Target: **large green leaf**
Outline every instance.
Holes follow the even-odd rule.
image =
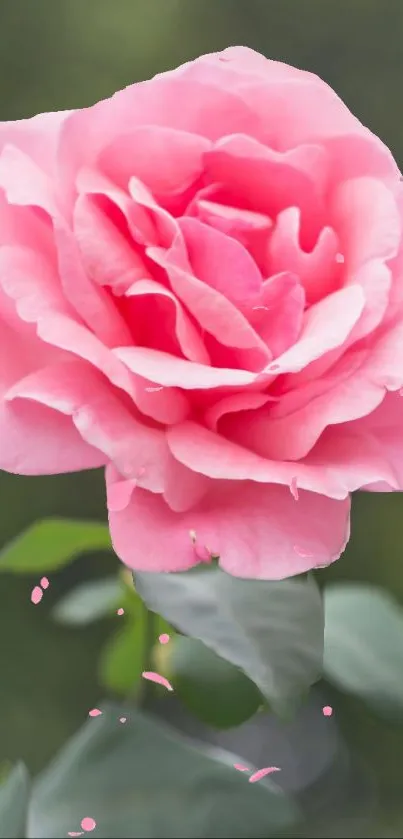
[[[116,576],[84,583],[66,594],[57,604],[52,613],[53,618],[59,623],[75,626],[84,626],[111,613],[113,609],[119,606],[123,588],[119,580]]]
[[[0,787],[0,839],[22,839],[25,835],[26,817],[27,813],[30,783],[27,771],[23,764],[17,764],[6,780]]]
[[[101,653],[99,661],[99,676],[101,684],[109,691],[124,697],[129,695],[133,698],[136,692],[136,688],[141,686],[141,676],[144,666],[145,623],[140,615],[136,621],[129,620],[125,626],[109,638]]]
[[[142,839],[175,839],[199,837],[259,837],[278,836],[295,821],[297,814],[293,803],[266,778],[253,785],[231,765],[237,758],[225,753],[226,763],[217,760],[215,751],[192,743],[176,734],[173,730],[142,713],[110,705],[103,708],[103,715],[88,721],[36,783],[29,812],[28,839],[64,839],[69,831],[80,830],[80,823],[85,816],[94,819],[97,825],[92,835],[97,838]],[[123,712],[128,721],[123,725],[119,720]]]
[[[226,574],[217,566],[207,568],[200,567],[179,574],[135,574],[135,583],[137,591],[151,609],[160,613],[180,631],[202,641],[219,655],[242,669],[255,683],[274,709],[283,712],[288,703],[293,704],[297,695],[302,694],[321,674],[323,647],[323,613],[321,596],[313,579],[296,579],[272,582],[239,579]]]
[[[361,697],[379,710],[403,713],[403,611],[388,593],[369,585],[342,583],[328,586],[325,591],[325,635],[324,668],[326,677],[344,690]]]
[[[87,551],[110,550],[111,546],[109,532],[107,526],[96,522],[85,522],[54,518],[41,521],[36,523],[15,539],[0,552],[0,571],[19,573],[32,573],[56,570],[67,564],[79,554]]]
[[[166,675],[171,682],[176,693],[185,704],[199,719],[208,724],[220,728],[229,728],[240,725],[255,714],[262,702],[262,698],[255,684],[238,668],[219,656],[197,639],[177,635],[164,650]]]

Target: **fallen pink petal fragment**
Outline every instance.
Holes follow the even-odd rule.
[[[297,501],[299,497],[299,494],[297,484],[297,478],[298,477],[294,476],[291,481],[290,487],[290,491],[295,500]]]
[[[102,715],[102,711],[100,709],[96,708],[93,709],[89,711],[89,716],[92,717],[97,717],[101,715]]]
[[[199,561],[204,562],[211,563],[213,554],[206,546],[202,546],[197,544],[197,536],[195,530],[190,530],[189,535],[192,542],[195,554]]]
[[[235,763],[234,766],[237,770],[242,772],[249,771],[249,767],[245,766],[242,764]]]
[[[194,549],[195,554],[200,561],[206,563],[211,563],[212,559],[212,553],[207,546],[202,546],[195,544]]]
[[[259,780],[267,775],[277,771],[281,771],[279,767],[267,767],[261,769],[256,772],[249,778],[249,782],[252,783],[259,781]]]
[[[331,716],[333,713],[333,708],[330,706],[324,706],[322,710],[323,711],[323,715],[327,717]]]
[[[45,576],[41,578],[40,583],[42,589],[46,590],[49,586],[49,581],[47,577]]]
[[[124,610],[123,608],[119,608],[117,611],[117,614],[120,616],[124,614]]]
[[[126,717],[122,717],[120,718],[119,719],[120,723],[124,723],[128,720],[127,719]]]
[[[43,596],[43,592],[41,588],[39,586],[35,586],[32,591],[31,594],[31,602],[35,605],[37,605],[41,600]]]
[[[152,681],[165,687],[170,691],[173,691],[173,687],[167,679],[161,675],[155,672],[151,671],[144,671],[141,676],[147,680]]]
[[[96,822],[93,818],[89,817],[86,817],[82,819],[81,824],[82,829],[86,832],[90,832],[94,830],[96,826]]]
[[[308,557],[313,557],[314,555],[313,553],[302,547],[294,544],[293,548],[295,552],[296,553],[301,557],[303,558]]]
[[[159,642],[162,644],[166,644],[169,642],[170,638],[169,634],[165,633],[162,633],[159,637]]]

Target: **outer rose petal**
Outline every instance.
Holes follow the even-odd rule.
[[[235,91],[247,106],[261,117],[260,133],[256,131],[256,124],[245,132],[272,145],[274,149],[287,150],[307,142],[320,142],[330,154],[332,181],[336,183],[342,178],[368,174],[395,180],[399,175],[399,171],[391,153],[384,144],[355,118],[334,91],[318,76],[280,62],[270,60],[248,48],[236,46],[220,52],[206,55],[177,69],[174,73],[193,83],[202,81],[231,94]]]
[[[86,443],[75,428],[70,418],[39,404],[30,404],[21,400],[11,403],[3,403],[0,397],[0,469],[19,475],[53,475],[97,468],[105,464],[106,458],[104,454]]]
[[[361,439],[357,433],[337,431],[336,436],[325,433],[313,451],[299,463],[269,460],[193,422],[187,421],[167,431],[168,443],[174,457],[188,468],[214,479],[236,481],[252,481],[262,484],[282,484],[290,487],[293,479],[297,477],[298,487],[336,499],[345,499],[348,493],[374,481],[383,480],[398,488],[392,469],[381,452],[370,445],[365,437]]]
[[[358,433],[368,436],[374,447],[385,459],[390,465],[396,479],[396,483],[383,483],[381,487],[374,491],[390,491],[397,488],[403,491],[403,454],[402,439],[403,417],[403,397],[398,393],[388,393],[380,406],[368,416],[354,423],[354,429]]]
[[[162,492],[165,487],[170,464],[172,460],[163,431],[143,425],[122,403],[119,391],[114,390],[95,369],[78,360],[49,366],[22,379],[9,390],[6,396],[7,400],[24,399],[45,405],[71,417],[82,438],[104,454],[103,464],[107,458],[116,464],[122,474],[133,479],[152,492]]]
[[[132,569],[162,572],[184,570],[200,562],[200,555],[219,555],[221,565],[228,573],[245,578],[278,579],[305,572],[313,567],[326,565],[338,558],[344,549],[349,536],[349,499],[337,501],[309,493],[301,493],[297,504],[286,487],[257,486],[247,482],[236,490],[231,484],[219,482],[204,499],[190,511],[180,514],[172,512],[161,496],[135,489],[127,506],[119,510],[110,509],[109,520],[113,545],[118,555]],[[112,489],[116,474],[107,469],[106,475],[108,494],[113,495]],[[196,536],[196,544],[192,540],[192,531]]]
[[[9,472],[22,475],[57,474],[99,467],[106,462],[105,455],[86,443],[75,428],[70,417],[66,417],[47,406],[17,399],[14,403],[4,401],[5,392],[17,381],[29,372],[43,354],[43,349],[34,339],[26,334],[20,335],[7,327],[3,321],[0,327],[0,468]]]
[[[0,123],[0,148],[12,144],[27,154],[44,170],[51,172],[54,166],[60,132],[63,124],[72,111],[62,111],[51,113],[40,114],[32,118]]]

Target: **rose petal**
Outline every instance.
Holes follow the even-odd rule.
[[[324,565],[336,559],[344,549],[348,537],[349,523],[349,500],[337,502],[311,493],[301,493],[297,506],[286,487],[258,486],[247,482],[237,490],[232,486],[221,482],[193,510],[180,514],[172,512],[161,497],[139,490],[134,493],[128,506],[121,512],[110,511],[109,517],[112,539],[117,554],[131,569],[161,572],[184,570],[198,563],[199,557],[189,536],[190,531],[196,531],[198,544],[206,546],[210,553],[220,556],[220,563],[227,572],[236,576],[266,579],[279,579],[301,573],[317,565]],[[296,541],[309,546],[311,554],[309,558],[298,556],[292,548]],[[162,531],[165,535],[163,547],[159,535]]]

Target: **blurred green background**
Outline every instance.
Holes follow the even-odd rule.
[[[315,72],[333,86],[355,114],[388,144],[402,167],[403,161],[403,0],[233,0],[55,0],[14,0],[0,3],[0,118],[4,120],[26,117],[42,111],[86,106],[113,93],[116,89],[172,67],[205,52],[218,50],[232,44],[245,44],[275,58]],[[22,758],[36,772],[84,719],[101,694],[96,675],[96,656],[111,630],[107,621],[85,629],[71,630],[49,623],[49,612],[57,597],[79,580],[100,576],[118,566],[111,556],[88,556],[52,578],[41,608],[33,609],[28,596],[37,578],[1,576],[0,643],[0,760]],[[400,495],[360,495],[354,502],[353,537],[345,556],[321,578],[372,581],[388,589],[403,603],[403,500]],[[0,546],[36,519],[51,515],[105,519],[102,474],[95,473],[76,476],[26,479],[0,474]],[[403,727],[380,722],[359,703],[342,696],[332,697],[344,735],[374,767],[382,790],[384,821],[373,826],[373,836],[403,836],[403,807],[400,788]]]

